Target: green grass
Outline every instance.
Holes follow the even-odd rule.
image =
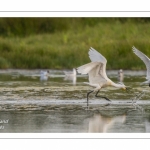
[[[74,23],[66,28],[64,30],[47,33],[34,34],[30,34],[26,36],[7,36],[0,36],[0,68],[18,68],[31,69],[36,68],[63,69],[70,69],[75,68],[84,64],[90,62],[88,55],[88,51],[90,47],[93,47],[106,57],[107,61],[107,69],[131,69],[136,70],[141,69],[145,69],[145,65],[132,51],[132,47],[133,45],[144,53],[150,57],[150,21],[146,22],[136,21],[131,19],[128,21],[123,22],[123,21],[114,20],[110,19],[110,21],[95,21],[95,25],[90,19],[90,24],[77,18],[78,22]]]

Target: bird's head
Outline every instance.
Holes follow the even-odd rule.
[[[122,90],[124,90],[128,93],[131,93],[131,90],[132,88],[124,85],[122,82],[119,82],[120,85]]]
[[[127,88],[125,87],[120,88],[123,90],[127,90]]]
[[[125,84],[121,82],[117,83],[119,84],[121,89],[123,90],[127,90],[128,88],[124,85]]]
[[[119,74],[124,72],[123,71],[121,68],[118,72]]]

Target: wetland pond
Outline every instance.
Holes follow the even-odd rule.
[[[87,102],[86,98],[87,92],[94,88],[92,88],[82,82],[88,82],[88,75],[81,75],[77,74],[77,77],[73,79],[65,77],[63,70],[51,70],[47,79],[40,79],[40,70],[17,70],[9,69],[7,70],[0,70],[0,132],[3,133],[79,133],[96,132],[100,133],[104,132],[113,133],[143,133],[150,132],[150,94],[149,92],[150,88],[146,85],[141,86],[140,84],[145,81],[145,71],[124,71],[124,85],[132,87],[131,92],[128,93],[124,91],[115,88],[109,87],[101,90],[100,95],[105,96],[113,101],[109,105],[105,105],[109,102],[100,98],[96,98],[94,93],[89,96],[89,108],[87,108]],[[144,90],[145,91],[145,95],[139,99],[136,104],[140,107],[134,107],[132,104],[132,100],[136,94],[138,94]],[[118,71],[111,70],[107,72],[108,77],[115,82],[118,82],[117,75],[118,77]]]

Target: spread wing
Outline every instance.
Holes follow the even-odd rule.
[[[98,52],[93,48],[91,47],[89,50],[89,54],[88,52],[90,60],[93,62],[100,62],[104,64],[108,63],[107,62],[106,58]]]
[[[104,64],[100,63],[96,63],[98,64],[94,66],[96,67],[92,67],[94,68],[90,70],[88,74],[89,74],[89,82],[92,84],[97,84],[97,83],[102,85],[102,84],[106,83],[107,80],[106,79],[103,71],[104,69]]]
[[[103,56],[98,52],[95,49],[91,48],[90,48],[88,53],[89,55],[89,57],[92,62],[84,65],[77,68],[77,72],[83,74],[88,74],[89,76],[89,82],[92,84],[94,84],[106,82],[107,77],[106,72],[106,65],[107,61],[105,57]]]
[[[77,72],[83,74],[88,74],[89,76],[89,82],[92,84],[96,84],[102,82],[106,82],[106,79],[104,74],[104,70],[105,66],[104,68],[105,65],[99,62],[92,62],[87,64],[86,64],[77,68]]]
[[[107,78],[106,71],[106,65],[107,61],[105,57],[95,50],[95,49],[91,47],[89,50],[89,54],[88,52],[90,60],[93,62],[97,62],[101,63],[101,68],[100,66],[101,71],[101,75],[105,78]]]
[[[147,75],[146,79],[150,79],[150,59],[144,54],[133,46],[132,49],[135,54],[145,63],[147,70]]]

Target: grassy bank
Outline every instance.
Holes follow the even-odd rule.
[[[95,21],[95,24],[90,24],[85,21],[81,25],[80,19],[78,24],[78,22],[67,27],[62,30],[57,31],[53,32],[36,34],[29,34],[26,36],[18,36],[14,35],[0,36],[0,68],[20,68],[29,69],[38,68],[61,69],[77,67],[86,63],[90,61],[88,57],[88,48],[92,47],[98,50],[101,54],[105,56],[107,60],[107,69],[145,69],[145,66],[141,60],[134,55],[131,49],[133,45],[150,57],[150,22],[145,22],[130,20],[125,22],[116,20],[110,21]],[[80,24],[79,26],[76,25]]]

